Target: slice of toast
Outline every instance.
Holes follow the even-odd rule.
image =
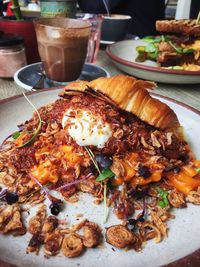
[[[180,20],[160,20],[156,21],[156,30],[160,32],[167,33],[176,33],[185,35],[196,36],[200,36],[200,23],[196,24],[196,20],[182,19]]]

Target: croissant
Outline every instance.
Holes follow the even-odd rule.
[[[97,79],[90,82],[84,81],[77,81],[69,83],[64,89],[74,89],[84,91],[88,86],[92,88],[97,91],[101,92],[110,98],[111,98],[114,103],[121,108],[134,114],[139,118],[149,124],[163,130],[172,130],[180,136],[180,125],[177,117],[174,111],[168,106],[164,103],[159,100],[152,97],[146,89],[152,89],[156,87],[156,85],[154,82],[138,80],[133,77],[123,75],[113,76],[115,77],[106,78],[102,77]]]

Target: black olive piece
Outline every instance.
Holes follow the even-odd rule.
[[[18,193],[12,192],[7,191],[4,197],[4,198],[8,205],[9,204],[10,205],[16,203],[19,199],[18,195],[16,194]]]
[[[56,216],[60,213],[61,209],[61,207],[60,203],[53,203],[49,206],[51,213],[51,214]]]
[[[138,218],[139,223],[140,222],[144,222],[144,217],[142,216]]]
[[[186,154],[183,153],[179,155],[178,159],[182,161],[183,162],[187,162],[189,160],[189,156]]]
[[[137,224],[137,220],[135,219],[129,219],[128,221],[130,225],[135,226]]]
[[[102,168],[109,168],[112,164],[113,163],[112,158],[104,154],[97,154],[95,157],[95,158],[97,162],[100,166]]]
[[[179,166],[175,166],[173,170],[174,173],[177,174],[181,171],[181,168]]]
[[[139,176],[142,176],[144,178],[149,178],[151,176],[151,172],[148,166],[140,165],[139,166],[138,172]]]

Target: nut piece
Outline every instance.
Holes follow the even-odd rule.
[[[173,190],[169,193],[168,198],[168,199],[171,205],[176,208],[182,208],[186,207],[185,197],[183,193],[176,191],[178,190]]]
[[[135,241],[135,237],[133,233],[126,227],[122,225],[116,225],[109,227],[106,231],[106,241],[112,245],[118,248],[124,248],[128,246],[129,245],[133,244]]]
[[[62,250],[63,254],[67,257],[74,257],[79,256],[82,252],[84,248],[81,238],[78,235],[72,234],[68,236],[67,236],[63,239],[62,248]]]
[[[53,256],[59,253],[63,238],[63,236],[58,232],[54,232],[52,233],[47,235],[45,238],[44,250],[47,255]]]
[[[94,247],[96,247],[98,245],[99,245],[101,238],[101,231],[98,225],[92,222],[86,222],[86,224],[83,228],[84,235],[83,240],[84,247],[85,246],[89,248]]]

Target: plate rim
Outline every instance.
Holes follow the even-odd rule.
[[[181,258],[166,265],[162,265],[162,267],[180,267],[189,266],[197,267],[199,266],[200,258],[200,248],[190,254],[187,255],[182,258]],[[197,115],[200,116],[200,110],[197,109],[187,104],[183,103],[180,101],[173,99],[169,97],[160,95],[161,94],[153,93],[152,91],[151,95],[159,98],[164,99],[168,101],[176,104],[187,109],[187,110],[191,111]],[[63,89],[62,87],[58,88],[53,87],[49,88],[41,89],[37,91],[30,91],[25,94],[27,95],[33,95],[49,91],[53,91]],[[17,95],[0,100],[0,106],[13,100],[19,99],[25,96],[22,95],[24,94],[20,94],[18,95]]]
[[[181,75],[196,76],[200,75],[200,71],[192,71],[176,70],[172,70],[159,67],[157,67],[141,64],[134,62],[126,60],[114,54],[113,54],[111,50],[114,45],[117,45],[126,42],[136,42],[139,40],[125,40],[117,42],[116,42],[107,46],[106,50],[106,54],[113,60],[117,62],[126,66],[134,68],[139,69],[146,71],[157,72],[162,74],[177,75]]]
[[[30,92],[31,91],[36,89],[32,89],[32,86],[26,84],[20,81],[20,79],[18,77],[19,73],[25,69],[32,66],[39,64],[43,64],[42,63],[41,61],[37,62],[34,63],[30,64],[29,64],[21,68],[16,71],[13,77],[14,79],[14,81],[17,85]],[[104,71],[106,75],[105,77],[111,77],[111,75],[108,70],[103,67],[97,65],[93,63],[91,63],[85,62],[84,65],[93,66],[96,68],[100,69]],[[40,90],[44,90],[42,89],[37,89]],[[47,88],[48,89],[51,87]]]

